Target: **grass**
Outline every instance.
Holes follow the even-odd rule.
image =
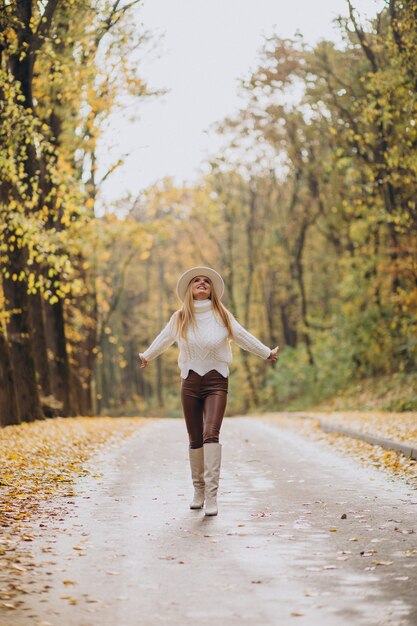
[[[408,411],[417,411],[417,374],[407,374],[397,373],[392,375],[356,381],[339,391],[331,398],[315,404],[314,408],[318,410],[375,410],[399,412]]]

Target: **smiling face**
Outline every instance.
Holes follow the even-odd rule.
[[[211,281],[205,276],[197,276],[191,281],[191,285],[192,295],[194,300],[204,300],[210,298],[212,290]]]

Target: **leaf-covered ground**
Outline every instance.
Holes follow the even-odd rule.
[[[29,550],[24,548],[33,540],[32,524],[42,505],[42,515],[47,511],[50,516],[62,516],[64,511],[57,506],[57,497],[66,503],[75,495],[73,487],[74,480],[93,471],[87,468],[87,462],[93,454],[105,446],[112,446],[135,433],[144,422],[142,418],[60,418],[12,426],[0,430],[0,524],[1,528],[0,543],[0,608],[16,609],[21,600],[15,602],[13,598],[30,591],[21,584],[20,577],[36,567]],[[50,512],[46,505],[51,501]]]
[[[340,452],[352,455],[365,464],[373,466],[396,476],[404,479],[411,485],[417,488],[417,462],[399,453],[366,443],[367,442],[332,433],[328,433],[321,430],[319,420],[382,438],[405,442],[409,445],[417,445],[417,413],[413,412],[403,413],[392,413],[377,411],[369,412],[347,411],[343,412],[316,413],[312,412],[306,413],[310,418],[293,415],[275,413],[267,414],[262,417],[275,421],[281,427],[293,429],[310,438],[327,442],[337,448]]]
[[[406,443],[417,447],[417,412],[392,412],[374,411],[370,412],[348,411],[338,412],[320,413],[321,419],[337,425],[368,434]]]

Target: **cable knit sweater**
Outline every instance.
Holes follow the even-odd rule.
[[[189,329],[187,341],[178,335],[174,313],[168,323],[145,352],[140,354],[148,361],[156,358],[177,341],[179,348],[179,355],[178,362],[181,372],[181,377],[186,378],[190,369],[202,375],[214,369],[227,378],[229,371],[228,367],[232,360],[232,354],[227,331],[223,323],[214,313],[211,300],[196,300],[194,304],[195,310],[196,326]],[[241,326],[232,315],[232,326],[234,341],[243,349],[253,353],[265,360],[269,357],[271,350]]]

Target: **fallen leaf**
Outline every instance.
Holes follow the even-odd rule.
[[[408,549],[403,552],[403,556],[408,557],[414,556],[416,554],[416,550],[414,549]]]
[[[360,554],[361,556],[366,557],[370,557],[377,553],[377,550],[370,550],[366,551],[361,551]]]
[[[24,573],[28,570],[26,568],[21,566],[14,563],[12,563],[11,566],[12,569],[16,571]]]
[[[161,560],[174,560],[177,558],[173,556],[163,556],[161,557],[157,557]]]

